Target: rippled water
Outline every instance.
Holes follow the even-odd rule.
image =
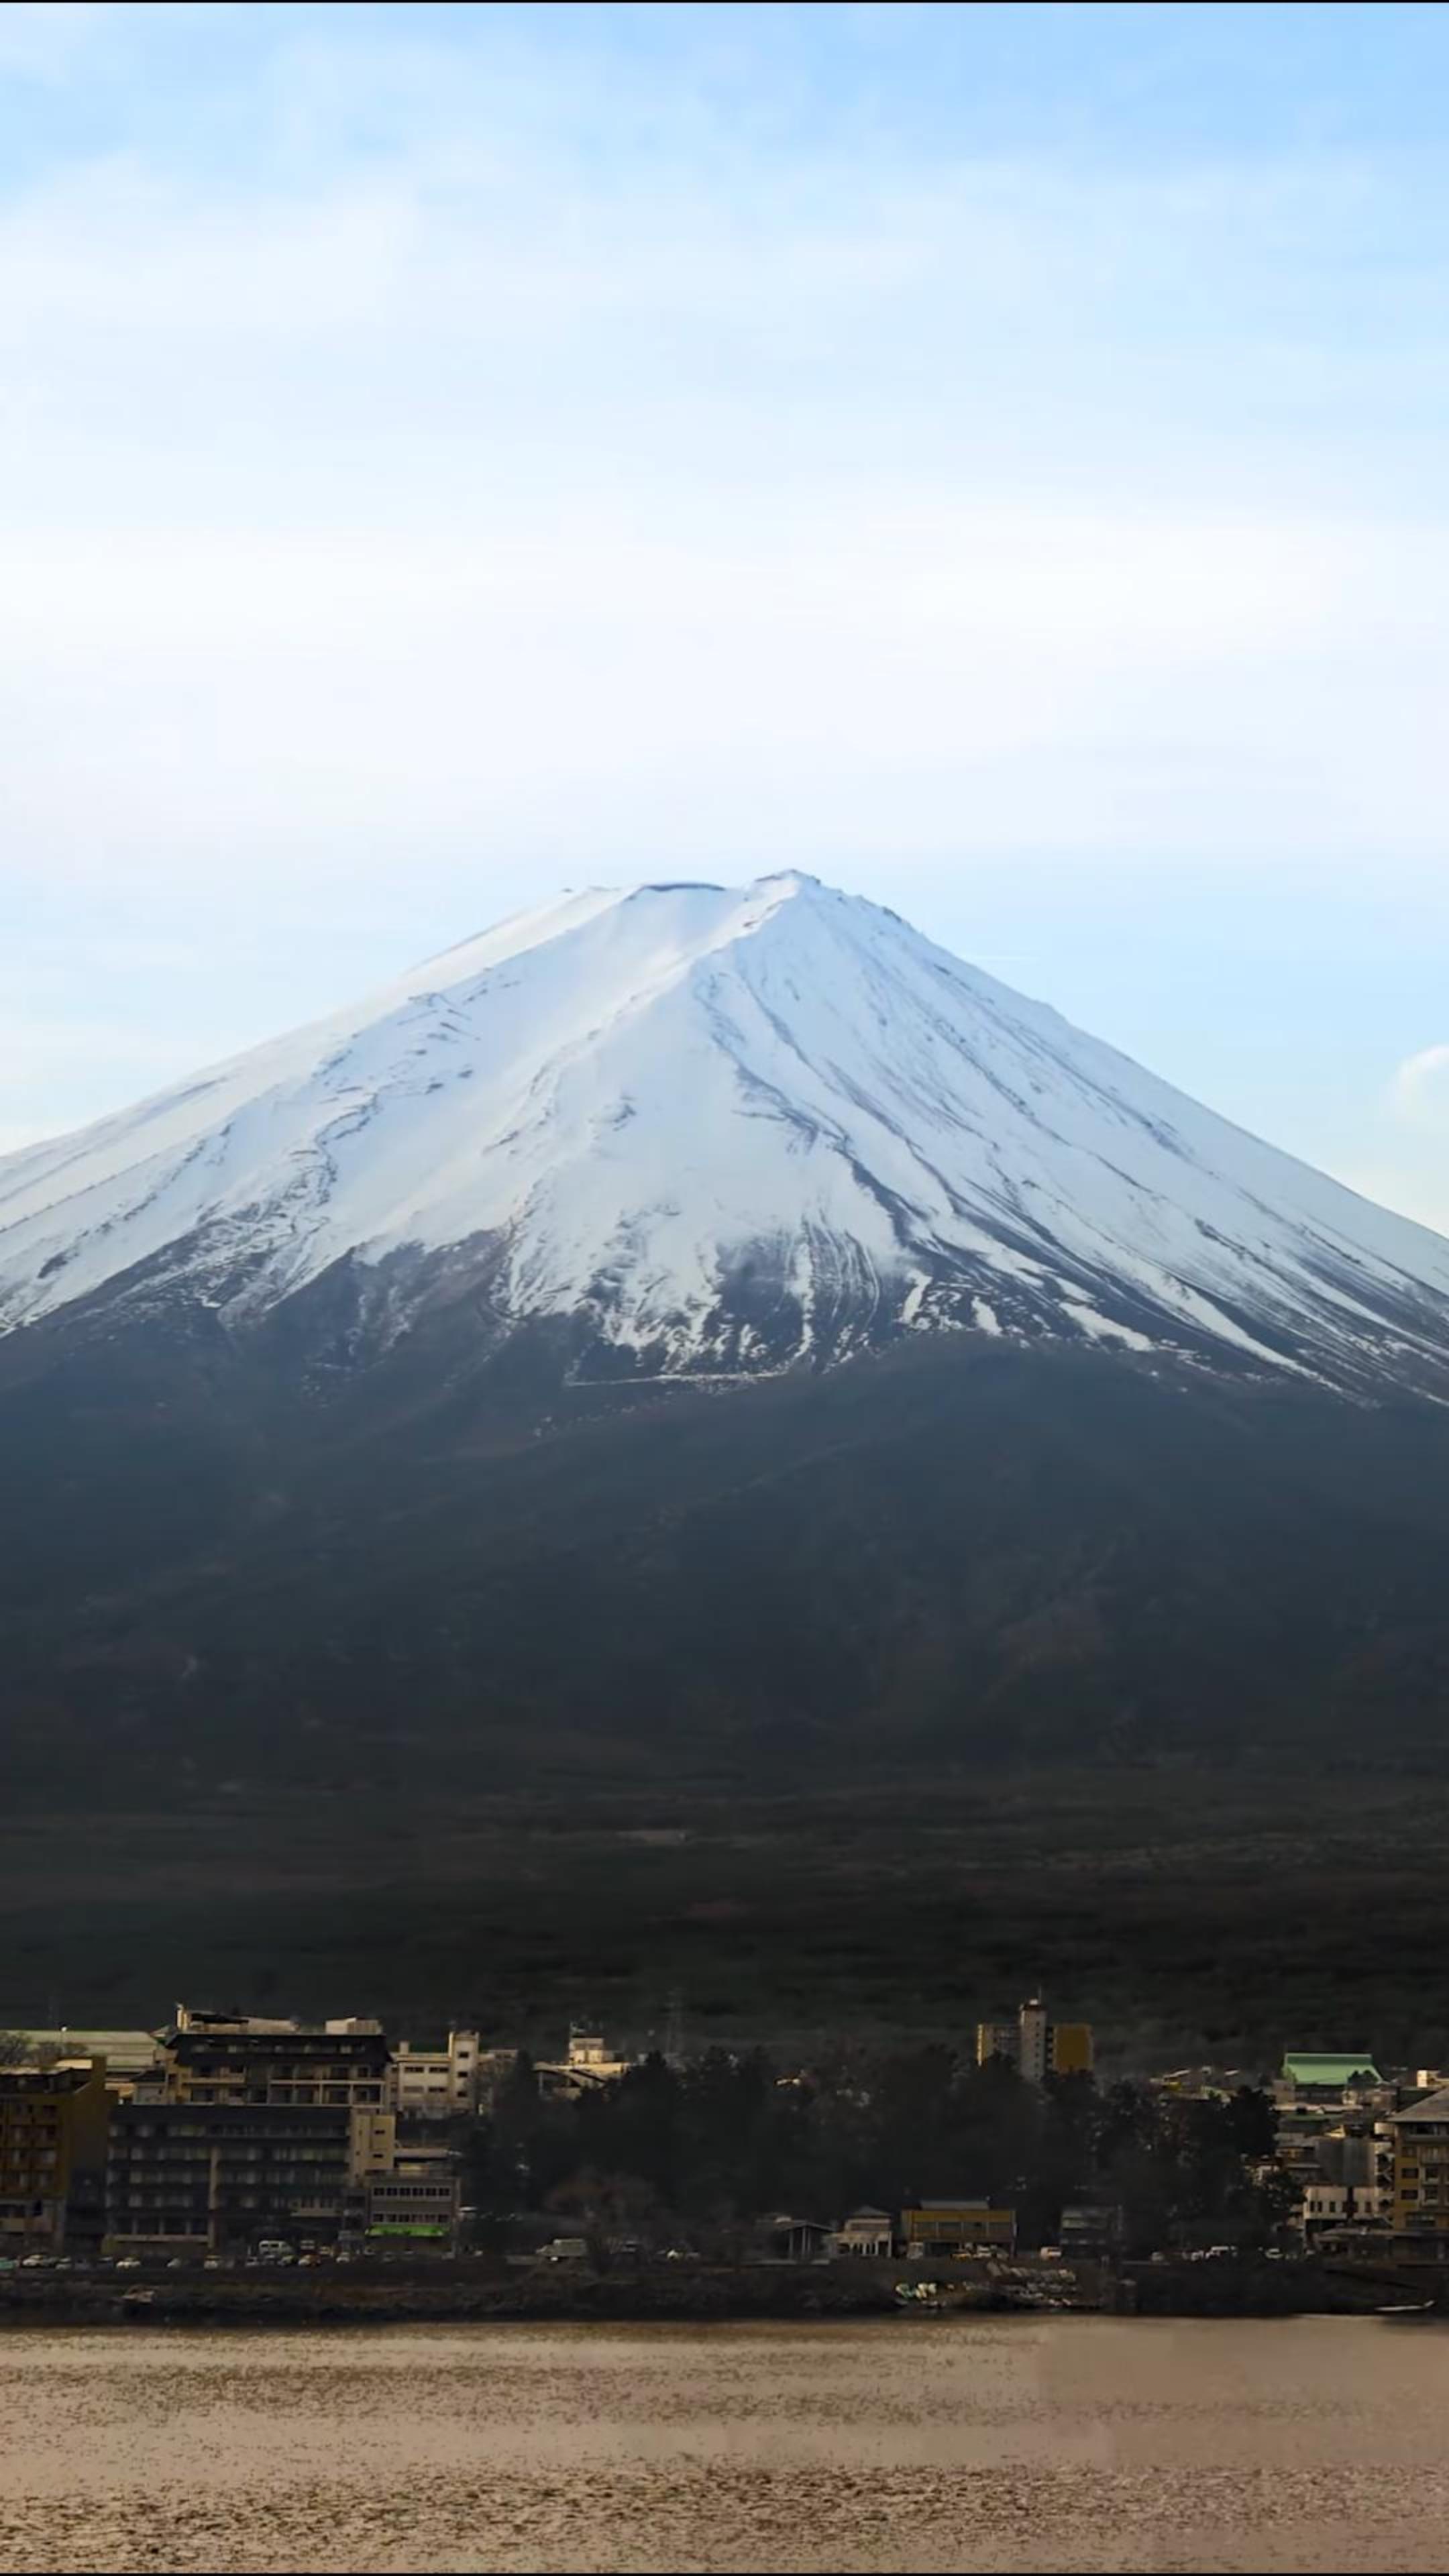
[[[998,2569],[1438,2569],[1449,2565],[1449,2329],[1334,2320],[1181,2324],[1057,2318],[724,2328],[464,2328],[322,2333],[13,2333],[0,2340],[0,2568],[24,2570]]]

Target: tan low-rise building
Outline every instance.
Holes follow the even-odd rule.
[[[899,2235],[907,2257],[967,2255],[978,2252],[1011,2252],[1015,2246],[1016,2220],[1015,2210],[980,2198],[937,2198],[901,2213]]]
[[[1300,2226],[1307,2243],[1331,2229],[1358,2226],[1377,2226],[1387,2222],[1391,2206],[1389,2193],[1377,2185],[1314,2180],[1305,2186],[1300,2209]]]
[[[457,2239],[461,2190],[457,2160],[448,2149],[418,2145],[398,2147],[390,2171],[373,2173],[366,2185],[367,2234],[375,2240],[410,2240],[451,2248]]]
[[[574,2025],[570,2031],[566,2058],[562,2061],[539,2061],[536,2071],[541,2089],[546,2093],[573,2097],[614,2084],[629,2072],[633,2061],[620,2055],[599,2032]]]

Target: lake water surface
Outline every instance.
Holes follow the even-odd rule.
[[[13,2332],[0,2339],[0,2568],[15,2570],[1449,2569],[1449,2325],[1393,2326],[1372,2319],[1173,2323],[1066,2317],[733,2327],[464,2327],[322,2332]]]

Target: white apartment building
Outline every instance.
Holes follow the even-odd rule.
[[[890,2215],[869,2206],[852,2212],[835,2235],[832,2248],[838,2256],[857,2256],[869,2259],[888,2259],[893,2251],[894,2226]]]
[[[1310,2239],[1329,2228],[1386,2221],[1391,2213],[1391,2194],[1380,2185],[1314,2181],[1305,2185],[1299,2218],[1305,2238]]]
[[[482,2052],[479,2032],[452,2030],[444,2047],[436,2050],[419,2049],[400,2041],[393,2054],[388,2079],[387,2106],[399,2116],[444,2118],[475,2114],[479,2108]]]
[[[619,2081],[636,2061],[620,2056],[598,2031],[574,2024],[570,2030],[566,2058],[561,2061],[538,2061],[536,2071],[542,2089],[552,2096],[575,2096]]]

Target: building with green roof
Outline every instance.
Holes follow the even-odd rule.
[[[1294,2097],[1325,2099],[1349,2091],[1380,2087],[1384,2081],[1370,2052],[1354,2053],[1285,2052],[1280,2079],[1280,2088]]]

